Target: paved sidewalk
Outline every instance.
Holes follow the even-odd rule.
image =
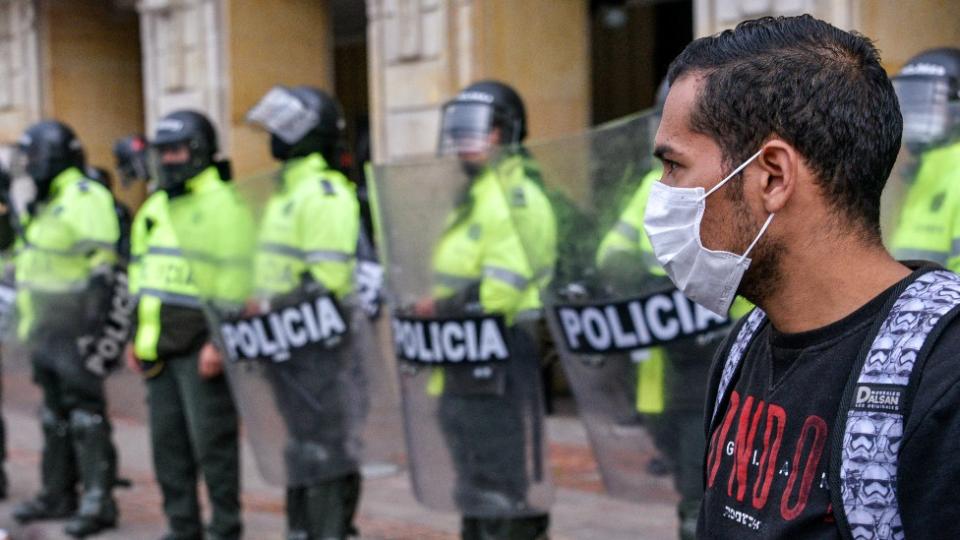
[[[599,477],[580,422],[576,416],[553,417],[548,421],[552,471],[558,484],[557,499],[552,511],[552,540],[620,540],[673,538],[676,527],[674,500],[669,479],[656,479],[656,502],[640,504],[619,501],[603,495]],[[120,528],[96,537],[104,539],[157,540],[165,531],[159,491],[153,477],[143,401],[143,384],[135,375],[123,373],[112,377],[109,384],[116,440],[121,456],[121,474],[134,482],[132,488],[117,490],[121,514]],[[0,527],[8,530],[13,540],[48,540],[64,538],[61,521],[18,527],[9,516],[14,502],[32,496],[38,485],[40,430],[35,411],[40,399],[25,370],[8,364],[4,366],[4,395],[3,414],[7,423],[9,456],[6,467],[11,479],[11,496],[0,504]],[[416,540],[452,540],[457,538],[458,518],[452,514],[429,511],[415,502],[405,471],[385,475],[381,472],[365,480],[359,519],[363,539]],[[255,469],[249,448],[245,448],[243,464],[245,538],[254,540],[283,539],[283,490],[265,484]]]

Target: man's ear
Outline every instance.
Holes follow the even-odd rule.
[[[784,208],[793,195],[797,185],[799,171],[801,164],[799,155],[794,147],[781,139],[774,138],[765,143],[757,159],[757,163],[765,173],[761,186],[761,194],[764,208],[767,213],[778,213]]]

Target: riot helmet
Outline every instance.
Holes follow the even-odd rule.
[[[137,181],[150,179],[147,164],[147,151],[148,145],[144,135],[134,134],[117,140],[114,145],[113,151],[116,162],[116,166],[122,185],[127,187]]]
[[[190,110],[180,110],[164,116],[157,124],[155,135],[150,145],[152,155],[151,159],[155,165],[158,188],[167,191],[168,195],[174,196],[184,193],[186,189],[186,182],[216,163],[215,158],[218,148],[216,132],[211,122],[204,114]]]
[[[910,59],[892,80],[900,105],[904,126],[903,139],[908,148],[915,153],[946,142],[955,137],[960,126],[960,48],[939,48],[926,51]]]
[[[97,166],[89,166],[84,170],[86,177],[103,186],[109,190],[112,190],[113,182],[112,176],[105,168]]]
[[[327,93],[312,86],[298,86],[290,88],[275,85],[247,114],[247,121],[259,125],[271,134],[271,154],[275,159],[282,161],[305,156],[319,151],[331,166],[336,164],[336,152],[340,144],[345,123],[339,102]]]
[[[504,146],[510,148],[518,147],[526,137],[526,116],[524,103],[517,92],[511,87],[499,81],[487,80],[472,84],[461,91],[458,95],[443,106],[438,151],[440,155],[458,154],[462,159],[474,160],[485,157],[493,146]]]
[[[47,196],[54,178],[66,169],[73,167],[83,168],[85,160],[81,144],[72,129],[64,123],[54,120],[45,120],[33,125],[26,130],[18,142],[18,154],[15,164],[16,171],[30,177],[36,186],[37,200],[44,200]]]

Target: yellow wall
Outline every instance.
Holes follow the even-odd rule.
[[[244,114],[275,84],[293,85],[310,84],[333,93],[333,31],[327,0],[229,0],[228,5],[228,48],[230,104],[229,115],[231,134],[231,147],[227,151],[233,162],[234,172],[238,177],[262,171],[276,164],[269,155],[268,136],[262,131],[244,123]]]
[[[910,57],[928,48],[947,46],[960,47],[960,0],[911,0],[907,2],[900,0],[858,0],[856,7],[857,30],[874,40],[880,50],[886,68],[893,74],[900,69]]]
[[[500,79],[514,86],[524,99],[527,109],[529,138],[536,139],[577,131],[589,125],[590,111],[589,15],[587,2],[580,0],[481,0],[476,3],[474,47],[474,62],[479,79],[489,77]]]
[[[41,22],[44,36],[43,55],[44,61],[43,86],[45,90],[44,115],[61,120],[73,127],[85,147],[89,163],[103,167],[116,177],[112,147],[115,140],[129,134],[143,131],[143,111],[141,59],[138,15],[130,10],[115,10],[109,0],[44,1],[41,6]],[[142,194],[139,189],[135,193],[120,192],[119,197],[127,203],[139,203]]]

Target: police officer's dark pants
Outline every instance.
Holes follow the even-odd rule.
[[[342,379],[348,358],[344,356],[350,349],[345,347],[337,351],[303,350],[286,362],[268,366],[267,377],[273,389],[276,403],[291,438],[287,443],[285,457],[289,485],[287,491],[286,511],[288,522],[288,540],[315,540],[342,539],[358,534],[353,522],[360,496],[361,480],[355,460],[347,451],[351,422],[347,401],[360,397],[346,395]]]
[[[0,415],[0,499],[6,498],[8,490],[8,480],[4,466],[6,462],[7,455],[6,452],[7,447],[6,442],[6,431],[5,422]],[[2,401],[2,393],[0,393],[0,401]]]
[[[148,398],[154,466],[164,499],[164,511],[168,519],[172,538],[177,540],[222,539],[237,539],[241,536],[238,430],[237,415],[227,381],[223,375],[203,380],[198,373],[198,357],[196,353],[168,359],[160,372],[147,380]],[[203,473],[212,509],[212,521],[205,535],[203,530],[197,488],[198,476]]]
[[[674,476],[675,486],[681,497],[678,509],[680,521],[680,538],[684,540],[695,538],[695,529],[703,492],[702,464],[705,453],[705,439],[702,413],[686,411],[668,413],[676,431],[676,466]]]
[[[83,492],[79,515],[100,518],[105,524],[116,521],[116,508],[111,494],[116,475],[116,451],[111,440],[111,426],[107,417],[104,387],[102,379],[86,370],[77,355],[70,353],[71,344],[59,344],[63,347],[49,347],[33,354],[33,379],[43,392],[42,424],[44,436],[44,446],[41,469],[42,485],[41,497],[53,506],[75,505],[77,480],[82,480]]]
[[[542,418],[539,408],[542,404],[536,389],[539,382],[539,360],[529,336],[517,331],[511,331],[511,362],[504,374],[506,378],[499,391],[492,386],[485,389],[482,383],[472,388],[468,369],[445,368],[445,388],[439,404],[440,422],[457,474],[454,498],[464,515],[461,524],[461,537],[465,540],[531,540],[545,538],[549,527],[549,515],[530,506],[527,496],[529,481],[528,472],[527,443],[533,445],[534,462],[530,468],[535,477],[543,474],[544,463],[538,463],[543,430],[541,425],[530,425],[528,421]],[[530,413],[529,408],[538,408],[537,412]]]

